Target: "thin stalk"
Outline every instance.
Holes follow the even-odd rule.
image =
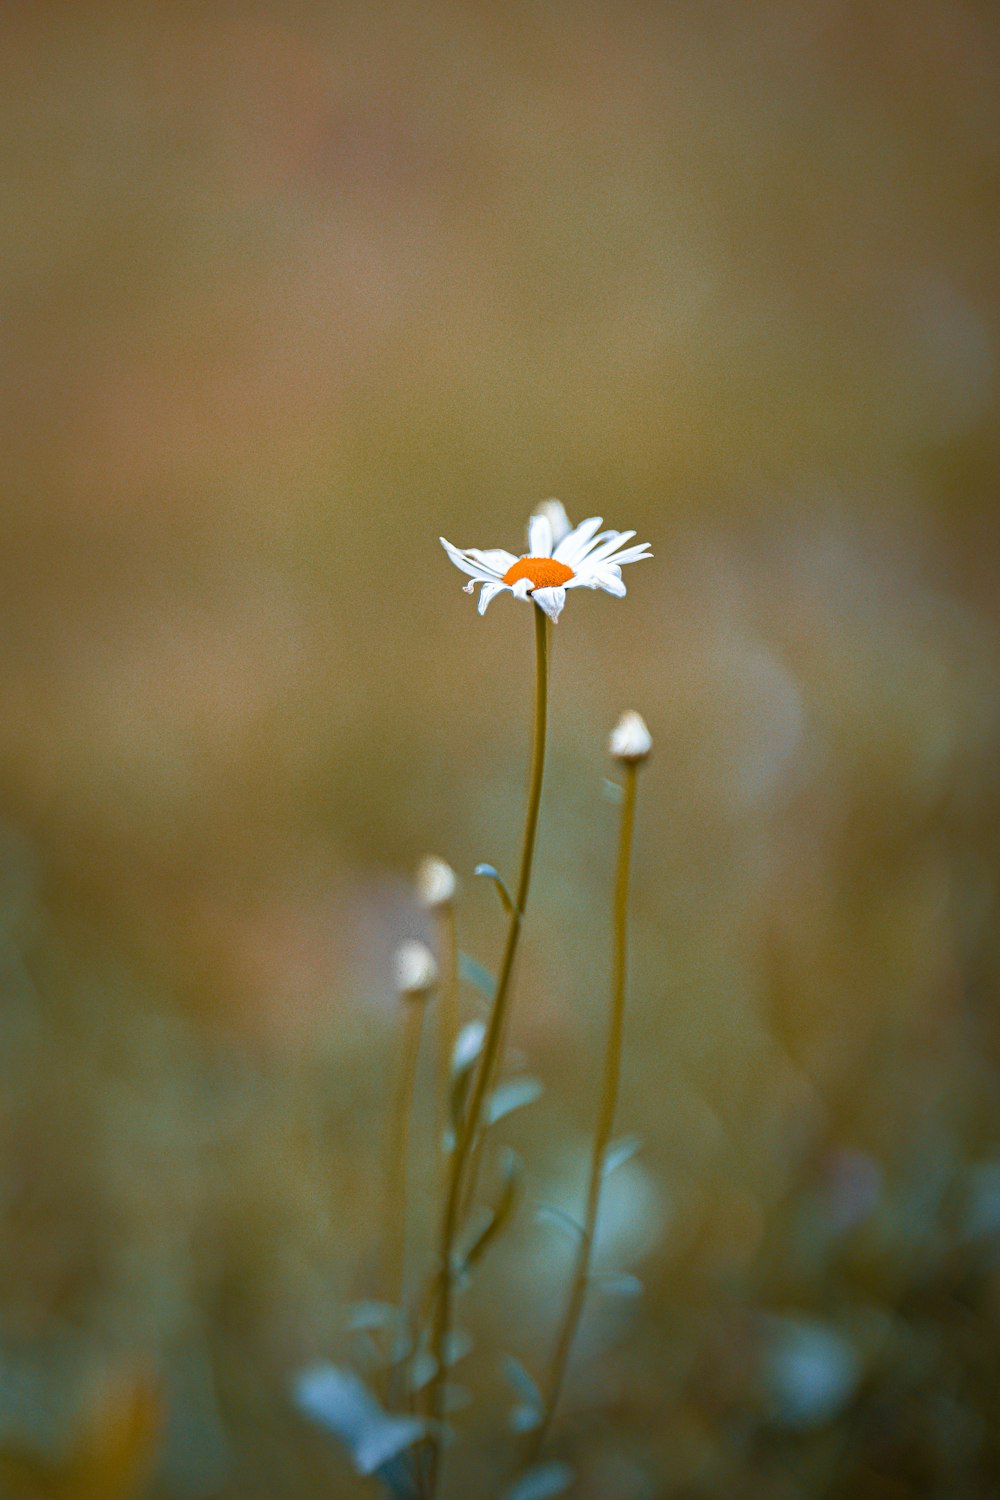
[[[459,1029],[459,991],[458,946],[455,911],[453,903],[449,902],[437,911],[438,957],[441,979],[438,1003],[438,1077],[437,1084],[438,1106],[438,1138],[441,1150],[445,1157],[444,1165],[447,1170],[447,1154],[446,1145],[452,1060]]]
[[[611,999],[601,1095],[592,1151],[585,1218],[568,1298],[544,1392],[543,1418],[530,1437],[525,1462],[531,1464],[542,1448],[555,1415],[586,1296],[603,1179],[603,1167],[612,1132],[619,1093],[626,983],[628,897],[636,797],[637,765],[624,764],[625,780],[613,905],[613,949]]]
[[[484,1104],[499,1062],[505,1033],[512,978],[530,886],[544,772],[547,725],[548,685],[548,620],[542,609],[534,606],[536,671],[531,765],[519,875],[498,976],[496,994],[487,1025],[483,1049],[463,1121],[451,1154],[440,1239],[439,1282],[432,1327],[431,1350],[436,1365],[429,1393],[431,1417],[439,1424],[444,1416],[444,1355],[451,1324],[454,1285],[453,1260],[463,1201],[474,1189],[474,1180],[478,1170],[478,1153],[470,1158],[478,1133]],[[431,1435],[427,1491],[430,1500],[437,1496],[441,1469],[441,1441],[439,1428]]]
[[[387,1144],[385,1183],[385,1248],[384,1299],[398,1307],[402,1304],[405,1261],[407,1213],[407,1179],[410,1127],[424,1013],[426,1001],[422,996],[401,999],[404,1014],[401,1052]]]

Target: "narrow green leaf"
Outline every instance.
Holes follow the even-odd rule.
[[[469,1234],[464,1247],[456,1257],[457,1263],[455,1269],[459,1276],[465,1276],[485,1251],[495,1234],[495,1210],[481,1205],[473,1214],[473,1227]]]
[[[501,1170],[501,1185],[495,1204],[486,1211],[481,1228],[461,1257],[466,1270],[480,1259],[490,1244],[502,1231],[514,1212],[523,1177],[523,1166],[518,1156],[511,1149],[504,1152]]]
[[[410,1365],[409,1378],[410,1389],[415,1392],[424,1388],[435,1376],[437,1369],[437,1361],[427,1348],[423,1347],[415,1355]]]
[[[624,794],[622,786],[618,783],[608,778],[604,778],[602,785],[602,792],[605,798],[610,802],[616,805],[620,805],[623,800]]]
[[[450,1368],[472,1351],[473,1339],[467,1331],[462,1329],[453,1329],[448,1334],[444,1344],[443,1358],[446,1368]]]
[[[539,1386],[523,1364],[515,1356],[507,1354],[502,1358],[501,1366],[503,1375],[515,1392],[526,1405],[540,1411],[543,1406],[543,1399]]]
[[[535,1407],[520,1402],[512,1408],[508,1415],[508,1424],[512,1431],[523,1434],[533,1431],[542,1423],[542,1412]]]
[[[452,1072],[457,1073],[469,1070],[481,1052],[485,1036],[486,1028],[482,1021],[475,1020],[465,1024],[459,1032],[452,1057]]]
[[[554,1205],[540,1202],[536,1207],[534,1216],[537,1222],[552,1225],[570,1238],[576,1243],[583,1239],[585,1232],[584,1227],[577,1222],[572,1216]]]
[[[486,967],[470,955],[464,952],[459,953],[459,971],[462,978],[479,991],[488,1000],[492,1002],[496,993],[496,982],[494,977]]]
[[[640,1150],[641,1142],[638,1136],[632,1135],[628,1135],[610,1143],[606,1150],[601,1168],[602,1176],[607,1177],[618,1167],[633,1157]]]
[[[426,1434],[426,1424],[420,1419],[387,1413],[357,1375],[329,1364],[320,1364],[302,1372],[296,1382],[296,1398],[299,1408],[311,1419],[335,1434],[347,1448],[359,1473],[365,1475],[376,1473],[395,1491],[403,1494],[403,1473],[396,1464],[400,1455]]]
[[[485,1035],[485,1025],[478,1020],[465,1024],[459,1034],[453,1054],[451,1086],[449,1096],[449,1115],[451,1130],[447,1148],[452,1149],[454,1140],[459,1131],[464,1114],[465,1104],[473,1068],[481,1051]]]
[[[484,1121],[487,1126],[491,1126],[506,1116],[537,1100],[544,1091],[543,1084],[538,1079],[528,1075],[521,1075],[499,1085],[492,1093],[484,1108]]]

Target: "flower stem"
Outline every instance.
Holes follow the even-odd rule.
[[[407,1208],[407,1171],[410,1125],[425,1005],[423,997],[401,1000],[404,1012],[402,1045],[387,1146],[385,1189],[385,1253],[384,1292],[385,1300],[397,1306],[402,1305],[405,1260]]]
[[[569,1294],[544,1393],[542,1420],[530,1437],[525,1462],[532,1463],[543,1446],[558,1405],[573,1344],[581,1316],[589,1278],[603,1178],[603,1168],[613,1126],[619,1091],[626,981],[628,897],[636,797],[637,765],[626,764],[613,909],[613,950],[611,1000],[602,1087],[591,1160],[585,1219]]]
[[[437,912],[438,953],[441,981],[438,1002],[438,1139],[447,1171],[447,1156],[445,1152],[452,1061],[459,1028],[459,997],[458,942],[454,904],[450,902]]]
[[[439,1424],[444,1416],[444,1358],[451,1321],[454,1286],[453,1256],[463,1201],[474,1189],[480,1156],[473,1149],[478,1135],[483,1107],[500,1060],[505,1033],[512,977],[530,886],[543,781],[547,727],[548,681],[548,621],[542,609],[534,606],[536,662],[532,756],[519,875],[498,976],[496,994],[487,1025],[483,1048],[466,1111],[452,1151],[442,1219],[438,1293],[434,1308],[431,1347],[436,1366],[429,1393],[431,1416]],[[438,1494],[441,1464],[441,1438],[439,1429],[431,1435],[427,1493],[431,1500]]]

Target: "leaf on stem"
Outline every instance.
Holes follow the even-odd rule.
[[[455,1045],[452,1058],[452,1075],[467,1071],[474,1064],[482,1049],[486,1031],[485,1023],[475,1020],[465,1024],[460,1030]]]
[[[508,1424],[513,1432],[524,1434],[534,1431],[541,1425],[542,1413],[537,1407],[524,1403],[519,1403],[510,1409],[508,1416]]]
[[[327,1363],[321,1363],[302,1372],[296,1381],[295,1394],[298,1406],[305,1415],[334,1434],[348,1450],[357,1471],[363,1475],[378,1474],[400,1497],[412,1494],[407,1466],[395,1462],[411,1446],[426,1435],[426,1424],[418,1418],[388,1414],[356,1374]]]
[[[502,1372],[520,1400],[509,1412],[508,1423],[515,1432],[525,1433],[536,1429],[542,1421],[544,1410],[544,1401],[538,1385],[522,1363],[512,1355],[506,1355],[502,1362]]]
[[[483,1114],[485,1125],[490,1126],[519,1109],[536,1101],[544,1091],[541,1081],[529,1075],[521,1075],[499,1085],[491,1094],[485,1106]]]
[[[549,1462],[537,1466],[529,1470],[504,1492],[503,1500],[550,1500],[566,1491],[573,1479],[573,1471],[568,1464],[558,1462]]]
[[[405,1312],[398,1306],[384,1302],[361,1300],[349,1306],[346,1328],[356,1336],[356,1341],[363,1349],[368,1368],[385,1363],[396,1364],[408,1357],[412,1347],[412,1340],[407,1326]],[[371,1336],[376,1332],[384,1337],[380,1342]]]
[[[475,866],[474,875],[488,878],[494,883],[503,906],[509,916],[514,910],[513,899],[504,880],[495,867],[488,863],[481,863]]]
[[[576,1244],[585,1237],[585,1228],[568,1213],[554,1205],[542,1202],[536,1206],[534,1218],[536,1222],[550,1225],[558,1229]]]
[[[418,1349],[410,1363],[409,1376],[409,1389],[415,1392],[424,1388],[434,1377],[437,1371],[437,1362],[429,1348],[426,1336],[422,1336]],[[473,1346],[472,1336],[464,1329],[451,1329],[445,1340],[443,1354],[443,1362],[445,1369],[450,1369],[470,1352]]]
[[[447,1144],[450,1151],[461,1127],[472,1070],[482,1049],[486,1031],[485,1025],[480,1021],[473,1021],[464,1025],[458,1036],[452,1058],[452,1072],[449,1099],[449,1115],[451,1134]]]
[[[473,1340],[470,1334],[465,1330],[457,1328],[449,1331],[444,1342],[443,1353],[443,1361],[446,1368],[450,1368],[471,1352],[473,1345]]]
[[[458,963],[460,976],[468,983],[476,989],[490,1002],[494,1000],[496,992],[496,982],[494,977],[486,967],[464,951],[459,953]]]
[[[409,1370],[409,1389],[414,1392],[421,1390],[434,1378],[437,1370],[437,1361],[429,1349],[426,1337],[422,1336],[420,1344],[410,1363]]]
[[[488,1247],[504,1228],[512,1216],[516,1205],[523,1177],[523,1165],[516,1153],[508,1149],[504,1153],[501,1169],[501,1184],[497,1198],[493,1206],[485,1211],[480,1227],[460,1257],[460,1269],[465,1274],[480,1259]]]
[[[634,1135],[627,1135],[609,1144],[604,1155],[601,1170],[603,1177],[607,1177],[617,1168],[633,1157],[641,1147],[641,1139]]]
[[[605,798],[610,802],[616,805],[620,805],[623,801],[624,797],[624,791],[622,787],[619,783],[608,778],[604,778],[602,784],[602,792]]]

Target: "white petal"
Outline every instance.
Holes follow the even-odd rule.
[[[572,527],[563,503],[556,499],[547,499],[539,504],[535,509],[534,514],[546,516],[549,521],[552,533],[553,541],[557,546],[571,532]]]
[[[498,582],[488,582],[483,584],[479,596],[478,611],[480,615],[484,614],[489,604],[498,593],[506,590],[508,586]]]
[[[645,543],[613,554],[612,560],[616,566],[630,563],[653,555],[649,550],[650,543]]]
[[[582,522],[558,543],[554,555],[557,560],[564,562],[571,566],[573,558],[581,556],[585,551],[588,544],[602,524],[602,517],[591,517]]]
[[[548,587],[534,590],[531,598],[553,621],[557,621],[565,603],[566,591],[564,587]]]
[[[547,515],[543,514],[537,514],[532,516],[529,522],[528,535],[529,555],[533,557],[548,557],[552,556],[553,540],[552,528]]]
[[[584,559],[577,564],[574,582],[579,586],[595,588],[600,586],[600,579],[603,571],[612,565],[599,563],[591,567],[590,559]]]
[[[600,567],[594,570],[593,576],[597,586],[616,597],[625,597],[627,590],[620,577],[614,569],[609,567]]]
[[[482,581],[495,581],[495,575],[494,571],[488,571],[481,565],[470,560],[468,554],[450,544],[445,538],[441,537],[440,541],[454,565],[474,579]]]
[[[529,597],[533,587],[531,580],[528,578],[519,578],[511,587],[511,591],[518,599],[525,600]]]
[[[576,557],[578,562],[588,556],[599,546],[604,544],[611,539],[619,537],[620,533],[614,529],[606,529],[593,536],[588,542],[577,551]]]
[[[633,530],[613,534],[613,537],[593,548],[586,558],[588,564],[598,563],[609,557],[620,546],[629,540],[637,533]]]
[[[514,565],[517,559],[514,555],[504,549],[468,549],[468,556],[474,561],[500,578]]]

